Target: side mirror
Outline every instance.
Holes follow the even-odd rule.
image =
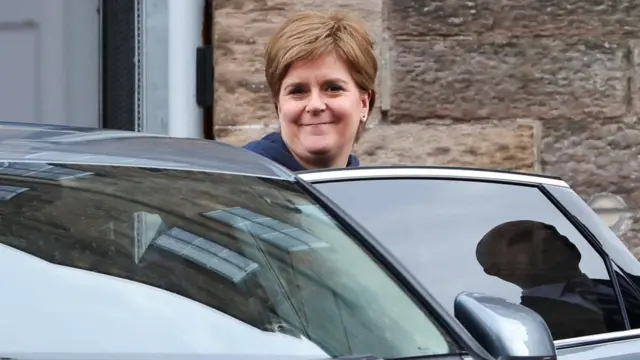
[[[508,302],[501,298],[478,293],[462,292],[456,297],[454,305],[454,313],[456,318],[475,339],[493,356],[498,359],[505,359],[552,360],[557,358],[555,346],[550,331],[542,317],[532,310],[521,305]]]

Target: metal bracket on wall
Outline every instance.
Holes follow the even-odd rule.
[[[213,79],[214,81],[213,54],[213,46],[200,46],[197,50],[197,59],[196,70],[197,74],[196,87],[196,99],[198,106],[205,108],[209,108],[213,106],[214,88]]]
[[[379,99],[380,109],[384,117],[387,114],[391,107],[391,92],[392,88],[391,81],[392,83],[391,68],[391,58],[389,36],[386,31],[383,31],[380,52],[380,90]]]
[[[197,104],[203,108],[202,114],[203,134],[206,139],[215,140],[214,121],[215,93],[215,62],[214,29],[215,23],[214,19],[215,15],[213,0],[205,0],[203,12],[202,33],[202,46],[198,48],[197,61]]]

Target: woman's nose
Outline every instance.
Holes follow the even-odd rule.
[[[313,113],[318,112],[324,111],[326,108],[326,104],[324,100],[320,91],[314,91],[311,91],[306,107],[307,112]]]

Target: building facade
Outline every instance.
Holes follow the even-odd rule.
[[[262,55],[268,37],[288,15],[301,10],[346,10],[364,19],[374,39],[379,58],[378,99],[372,120],[357,150],[364,164],[459,165],[546,173],[563,177],[594,207],[640,258],[640,126],[637,119],[640,108],[640,42],[638,38],[640,7],[632,0],[589,2],[553,2],[460,0],[6,0],[0,4],[0,120],[133,130],[184,137],[209,138],[240,145],[273,130],[278,125],[263,74]]]
[[[211,101],[202,101],[197,98],[207,93],[208,87],[199,85],[198,79],[206,79],[207,71],[212,73],[211,62],[204,68],[201,63],[209,53],[206,41],[211,31],[211,0],[3,0],[0,6],[0,120],[7,121],[69,125],[131,130],[190,137],[205,137],[212,132]]]
[[[638,39],[640,8],[633,0],[591,2],[587,1],[559,2],[458,0],[261,0],[255,1],[228,0],[215,2],[215,127],[218,140],[240,145],[274,129],[276,118],[264,79],[261,55],[268,36],[288,14],[301,10],[346,10],[363,17],[375,41],[381,66],[378,82],[379,99],[374,121],[356,149],[365,164],[391,164],[396,163],[476,166],[546,173],[563,177],[595,208],[640,258],[640,229],[638,208],[640,203],[640,127],[637,114],[640,107],[640,43]]]

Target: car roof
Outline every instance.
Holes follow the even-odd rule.
[[[72,163],[179,169],[237,174],[291,180],[295,179],[294,174],[271,160],[238,147],[216,141],[201,139],[178,138],[155,134],[120,130],[8,122],[0,122],[0,161],[27,162]]]
[[[313,183],[371,178],[441,177],[520,182],[535,184],[546,184],[569,187],[562,179],[552,176],[511,171],[447,166],[365,166],[358,168],[313,170],[299,172],[295,174],[271,160],[238,147],[216,141],[202,139],[169,137],[165,135],[131,131],[43,124],[8,122],[0,122],[0,161],[66,163],[72,163],[163,168],[228,173],[281,179],[294,180],[296,175],[303,179]]]

